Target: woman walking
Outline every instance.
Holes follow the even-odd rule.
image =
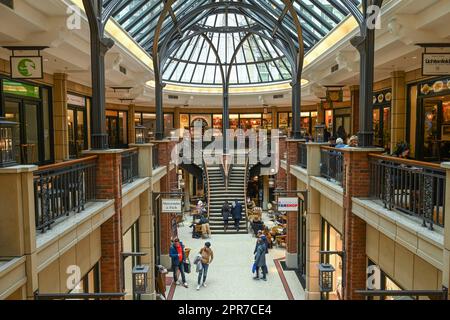
[[[238,233],[239,231],[240,222],[242,219],[242,213],[243,209],[241,204],[240,204],[238,200],[237,201],[236,199],[235,204],[232,210],[232,214],[234,221],[234,225],[237,231]]]
[[[198,264],[198,283],[197,290],[201,290],[200,289],[201,286],[206,287],[206,281],[209,268],[209,266],[212,262],[214,258],[214,254],[211,248],[211,244],[210,242],[206,242],[204,247],[199,251],[201,267],[200,268],[200,264]]]
[[[225,202],[222,208],[222,216],[224,224],[224,232],[226,232],[228,228],[229,220],[229,218],[231,214],[231,207],[227,200]]]

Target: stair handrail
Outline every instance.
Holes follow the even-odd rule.
[[[208,171],[208,167],[204,157],[202,157],[202,161],[203,163],[206,187],[206,194],[207,210],[207,214],[208,222],[210,219],[210,210],[211,206],[210,199],[210,184]]]

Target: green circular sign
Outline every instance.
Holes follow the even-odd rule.
[[[31,60],[27,58],[20,60],[17,67],[18,71],[21,75],[26,77],[28,76],[32,76],[32,69],[35,70],[36,68],[36,67],[35,63]]]

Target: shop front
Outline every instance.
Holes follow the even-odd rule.
[[[352,131],[351,122],[352,111],[350,107],[343,107],[339,108],[330,109],[325,111],[325,124],[328,130],[333,136],[337,138],[341,138],[345,141],[352,135]]]
[[[113,149],[117,149],[126,148],[128,143],[128,124],[127,120],[128,114],[126,111],[120,111],[106,110],[106,128],[109,140],[109,147]]]
[[[325,254],[320,256],[320,264],[327,264],[332,265],[335,271],[332,276],[333,276],[333,288],[331,292],[323,293],[321,298],[324,300],[343,300],[343,263],[342,258],[338,255],[331,255]],[[320,250],[323,252],[343,252],[343,239],[341,234],[326,220],[322,217],[321,228]]]
[[[450,160],[450,77],[437,78],[413,84],[408,87],[408,121],[409,123],[407,135],[411,146],[411,153],[413,157],[419,160],[433,162],[442,162]]]
[[[16,158],[17,162],[23,164],[36,164],[41,165],[53,162],[53,128],[51,100],[51,88],[31,83],[13,81],[6,78],[0,78],[1,86],[0,84],[1,92],[0,115],[8,120],[18,123],[15,134],[17,138],[15,147],[17,151]]]
[[[72,159],[80,158],[83,151],[88,149],[88,130],[87,126],[88,120],[87,116],[90,105],[90,99],[86,97],[80,96],[73,94],[68,94],[67,97],[68,105],[67,109],[68,115],[68,128],[69,150],[69,157]]]
[[[375,93],[373,99],[373,119],[374,141],[375,146],[384,148],[384,149],[389,151],[390,147],[391,133],[391,110],[392,92],[391,88],[386,90],[380,91]]]
[[[146,140],[149,141],[153,139],[155,135],[156,129],[156,113],[135,112],[135,125],[140,125],[145,127],[147,131],[148,136]],[[165,136],[169,136],[171,131],[174,130],[174,120],[173,122],[174,117],[173,113],[164,113],[164,128]]]
[[[315,127],[317,123],[318,119],[318,114],[317,110],[312,112],[301,112],[301,120],[300,118],[301,131],[303,135],[310,135],[314,136],[315,132]],[[292,128],[292,113],[288,112],[278,112],[278,127],[284,134],[289,135]]]

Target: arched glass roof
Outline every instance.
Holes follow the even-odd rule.
[[[285,81],[292,80],[292,67],[285,53],[272,39],[283,31],[298,49],[298,40],[294,20],[282,0],[226,0],[222,1],[208,0],[176,0],[173,5],[162,26],[159,45],[162,46],[174,27],[179,30],[178,46],[174,46],[162,65],[162,76],[164,81],[188,84],[222,85],[221,63],[226,76],[231,64],[230,85],[243,85]],[[302,28],[304,51],[308,51],[324,37],[350,13],[340,0],[293,0],[293,6],[298,15]],[[165,2],[161,0],[123,0],[113,14],[114,19],[151,55],[156,27]],[[223,6],[227,3],[234,2],[244,3],[248,7],[234,8]],[[272,31],[271,26],[269,19],[275,21],[278,25]],[[210,5],[205,11],[197,12],[197,8]],[[112,0],[104,0],[105,8]],[[187,23],[178,24],[185,19],[192,20]],[[249,30],[259,31],[247,36]],[[214,4],[219,2],[223,5],[215,8]],[[358,5],[360,0],[350,0]],[[245,37],[243,44],[238,48],[239,44]],[[236,50],[235,61],[231,61]],[[181,44],[180,39],[186,39]]]

